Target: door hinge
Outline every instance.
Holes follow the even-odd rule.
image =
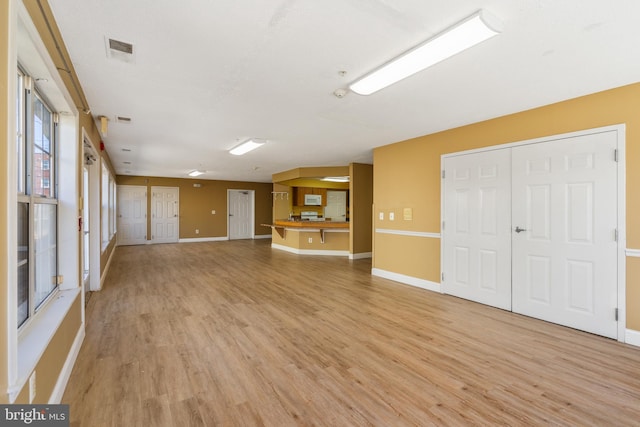
[[[441,175],[442,179],[446,178],[445,177],[445,170],[442,170]]]
[[[619,161],[618,149],[614,149],[614,161],[617,162]]]
[[[444,273],[441,273],[441,281],[444,281],[445,279]]]
[[[617,243],[618,239],[618,229],[616,229],[618,228],[614,229],[614,239]]]
[[[614,311],[615,321],[618,321],[619,317],[619,312],[618,308],[615,308]]]
[[[445,228],[445,222],[443,219],[442,224],[442,229],[444,232]]]

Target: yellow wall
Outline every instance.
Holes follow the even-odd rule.
[[[71,307],[68,314],[54,335],[35,368],[36,376],[36,394],[35,403],[48,403],[50,397],[52,393],[74,340],[78,331],[81,326],[81,317],[80,296],[78,296]],[[17,404],[28,404],[29,392],[29,388],[27,383],[19,394],[15,402]]]
[[[13,94],[9,93],[8,83],[14,74],[9,74],[9,13],[9,2],[3,1],[0,4],[0,101],[0,150],[0,196],[0,226],[3,230],[0,234],[4,236],[10,231],[7,226],[8,222],[8,196],[7,189],[8,185],[7,178],[7,172],[9,164],[9,153],[12,146],[9,142],[13,140],[9,135],[9,128],[7,104],[4,100],[13,99]],[[7,358],[8,353],[7,342],[7,303],[0,304],[0,368],[0,390],[7,390],[8,383]],[[0,239],[0,295],[4,296],[8,295],[8,262],[9,256],[15,256],[14,250],[10,250],[8,239],[4,237]],[[5,393],[0,393],[0,403],[7,403],[7,397]],[[4,301],[6,297],[0,299]]]
[[[350,254],[368,253],[372,251],[372,215],[373,193],[373,165],[353,163],[350,166],[350,178],[349,209],[351,238],[350,241]]]
[[[506,116],[374,149],[374,228],[440,233],[440,158],[443,154],[616,124],[626,123],[627,248],[640,249],[640,222],[634,219],[640,217],[640,168],[636,167],[640,156],[640,83],[622,87]],[[376,233],[374,237],[374,267],[439,283],[440,269],[439,261],[440,253],[439,239],[400,236]],[[640,270],[635,259],[627,258],[627,328],[640,330]],[[402,221],[402,209],[406,207],[412,207],[413,217],[411,221]],[[391,210],[395,213],[396,221],[388,221],[388,214]],[[379,211],[386,213],[383,222],[378,219]],[[407,242],[418,238],[420,242]]]
[[[147,187],[147,194],[151,195],[151,186],[179,187],[180,214],[179,229],[180,238],[197,238],[220,237],[228,236],[227,229],[228,212],[227,207],[227,189],[250,190],[255,190],[255,234],[260,235],[270,235],[270,230],[260,226],[261,223],[272,223],[272,184],[268,183],[224,181],[172,178],[129,176],[120,175],[115,178],[118,185],[135,185]],[[148,240],[151,240],[151,197],[148,197],[147,216],[147,232]],[[193,184],[200,184],[202,187],[194,187]],[[216,210],[216,214],[211,214],[212,210]],[[199,234],[194,233],[199,228]]]

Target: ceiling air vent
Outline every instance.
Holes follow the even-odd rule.
[[[123,61],[121,62],[131,63],[135,62],[135,57],[133,44],[118,40],[107,37],[105,37],[105,40],[107,55],[108,58]]]

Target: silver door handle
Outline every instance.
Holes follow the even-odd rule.
[[[515,232],[518,233],[525,231],[527,230],[522,228],[521,229],[518,225],[515,229]]]

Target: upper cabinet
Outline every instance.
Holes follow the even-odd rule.
[[[327,200],[327,188],[299,187],[293,187],[293,200],[296,206],[305,206],[305,195],[321,195],[321,206],[326,206]]]

